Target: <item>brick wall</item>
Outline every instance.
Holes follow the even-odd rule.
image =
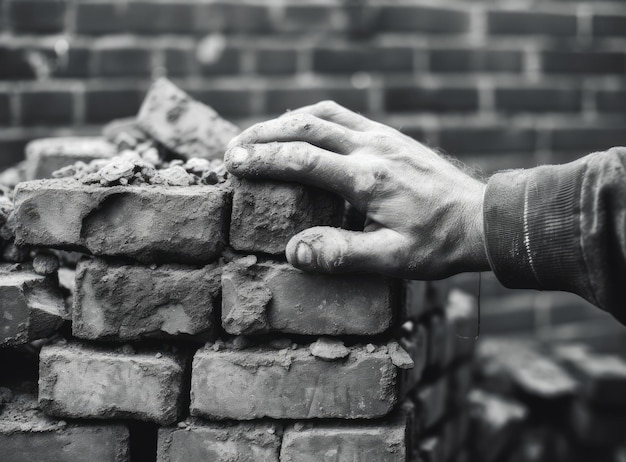
[[[399,128],[489,172],[500,168],[566,161],[588,152],[626,143],[626,9],[623,1],[555,1],[355,0],[209,1],[193,0],[0,0],[0,168],[20,159],[25,141],[48,134],[93,133],[108,119],[135,114],[151,78],[164,74],[224,115],[245,125],[297,106],[328,98]]]

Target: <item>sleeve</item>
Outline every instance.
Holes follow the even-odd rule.
[[[592,154],[568,164],[543,166],[531,169],[499,172],[492,176],[488,182],[483,205],[486,249],[490,265],[497,277],[506,287],[569,291],[578,294],[597,306],[610,312],[622,323],[626,325],[626,148],[620,147]]]

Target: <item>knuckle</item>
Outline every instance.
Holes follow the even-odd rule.
[[[313,116],[309,114],[296,114],[289,118],[290,127],[295,134],[299,136],[304,136],[312,131],[315,127],[317,119]]]

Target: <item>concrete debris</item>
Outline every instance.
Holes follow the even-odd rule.
[[[350,354],[350,350],[346,347],[342,341],[323,337],[319,339],[311,345],[309,350],[312,355],[320,359],[332,361],[344,358]]]

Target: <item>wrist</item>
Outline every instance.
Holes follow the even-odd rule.
[[[485,242],[484,221],[484,214],[483,207],[486,185],[481,182],[477,181],[470,195],[465,212],[465,238],[460,240],[463,246],[462,257],[462,267],[460,272],[466,272],[489,271],[490,267],[487,254]]]

